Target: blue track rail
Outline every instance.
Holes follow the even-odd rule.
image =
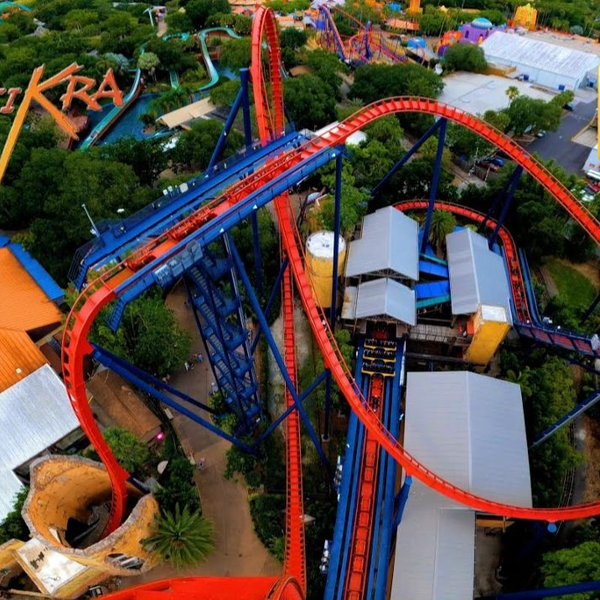
[[[364,436],[364,427],[358,420],[354,412],[351,412],[349,422],[345,456],[344,457],[339,502],[334,529],[333,539],[330,551],[330,560],[324,597],[325,600],[332,600],[339,597],[343,591],[346,574],[349,547],[351,541],[362,452],[362,443]],[[355,378],[357,385],[362,388],[363,395],[367,393],[369,384],[369,377],[362,374],[363,356],[363,342],[361,341],[358,350]]]
[[[78,289],[82,288],[89,269],[95,265],[100,267],[121,255],[144,243],[149,238],[159,234],[178,222],[188,213],[196,209],[233,183],[251,173],[271,157],[305,138],[294,132],[283,137],[264,148],[259,146],[253,150],[225,160],[218,164],[210,177],[200,176],[187,181],[187,188],[179,187],[176,192],[165,195],[133,215],[119,222],[106,226],[99,237],[92,240],[76,252],[68,277]]]

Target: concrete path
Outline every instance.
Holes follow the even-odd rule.
[[[225,453],[230,444],[187,418],[173,412],[173,425],[185,450],[192,453],[197,463],[202,456],[206,466],[202,472],[196,471],[195,478],[200,494],[204,515],[213,522],[215,529],[215,549],[206,562],[190,570],[178,573],[166,565],[157,568],[144,575],[122,579],[122,588],[175,576],[209,575],[214,576],[276,576],[281,574],[282,566],[269,554],[256,535],[250,513],[246,487],[241,478],[237,481],[224,479],[226,462]],[[186,372],[183,365],[179,371],[173,374],[171,381],[177,388],[202,402],[206,402],[213,377],[206,359],[203,363],[196,363],[193,370]],[[192,347],[192,353],[201,352],[206,356],[195,325],[192,310],[184,305],[186,296],[183,287],[179,286],[171,294],[165,303],[173,310],[180,325],[191,333],[195,342]],[[205,418],[209,418],[207,412],[191,407]]]

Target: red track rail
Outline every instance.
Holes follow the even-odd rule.
[[[505,259],[509,270],[511,291],[518,319],[522,323],[530,322],[530,315],[522,272],[514,240],[508,231],[502,227],[498,233],[504,249]],[[435,208],[461,216],[478,223],[482,223],[485,219],[485,215],[479,211],[455,204],[446,202],[435,202]],[[422,200],[416,200],[398,203],[395,207],[402,212],[413,210],[426,210],[428,206],[428,201]],[[487,224],[488,228],[495,228],[497,221],[488,217]]]
[[[302,590],[306,591],[304,514],[303,501],[301,442],[300,423],[298,412],[292,411],[286,421],[287,432],[286,439],[286,470],[287,474],[286,483],[287,488],[286,501],[286,529],[285,556],[283,570],[284,574],[291,575],[300,583]],[[297,383],[297,370],[295,346],[294,316],[292,278],[290,270],[286,268],[282,283],[282,299],[284,330],[284,356],[287,370],[293,385]],[[294,400],[288,388],[286,390],[286,403],[287,407],[294,405]],[[287,203],[288,197],[280,197],[275,201],[278,205]]]
[[[348,571],[346,580],[344,598],[351,600],[360,600],[364,598],[369,555],[371,546],[372,524],[374,513],[374,506],[377,490],[377,477],[379,465],[380,446],[375,437],[366,429],[365,434],[360,474],[360,483],[358,493],[358,501],[355,516]],[[375,411],[380,419],[384,400],[384,378],[376,375],[371,377],[369,400],[369,405],[373,407],[373,400],[377,398]]]

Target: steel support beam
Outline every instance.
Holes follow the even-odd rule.
[[[479,600],[526,600],[541,599],[560,596],[565,596],[600,590],[600,580],[592,581],[549,588],[502,594]]]
[[[523,171],[523,167],[519,165],[514,170],[510,178],[506,195],[503,202],[501,212],[497,220],[496,226],[493,231],[492,235],[490,236],[488,246],[492,250],[500,230],[503,226],[505,220],[509,209],[511,205]]]
[[[294,404],[286,409],[259,437],[253,445],[255,448],[261,444],[279,425],[284,420],[297,408]],[[328,370],[324,370],[310,385],[300,396],[300,401],[304,402],[326,377],[328,373]]]
[[[94,350],[92,356],[101,363],[116,372],[127,380],[155,398],[170,407],[224,439],[232,443],[246,452],[253,453],[253,449],[249,446],[230,435],[224,432],[207,420],[183,406],[159,390],[156,389],[139,377],[129,368],[131,365],[125,361],[98,346],[94,346]]]
[[[248,95],[248,87],[246,81],[246,86],[241,86],[220,135],[212,155],[208,166],[205,172],[208,175],[210,175],[215,165],[219,160],[225,148],[227,140],[227,137],[232,127],[238,112],[244,101],[244,95]]]
[[[402,157],[390,170],[376,185],[371,192],[371,196],[375,197],[380,190],[411,157],[417,152],[424,142],[432,136],[441,126],[442,119],[439,119],[419,139]]]
[[[397,511],[395,516],[394,523],[394,529],[397,529],[402,519],[403,513],[405,509],[407,503],[410,490],[412,483],[412,476],[408,475],[405,479],[399,495],[399,502]]]
[[[237,268],[237,271],[246,289],[249,300],[258,319],[268,343],[273,353],[274,357],[288,390],[292,397],[309,435],[319,455],[321,461],[333,478],[333,471],[325,454],[319,442],[317,435],[301,402],[300,398],[285,366],[285,362],[269,328],[268,323],[253,288],[240,256],[233,241],[226,231],[225,235],[228,239],[233,258]]]
[[[426,218],[421,245],[420,253],[425,253],[428,241],[428,237],[431,224],[440,176],[441,172],[443,152],[444,148],[447,122],[446,118],[440,118],[441,123],[439,129],[439,135],[433,174],[429,194],[429,201]]]
[[[288,258],[286,256],[281,264],[280,270],[277,277],[268,300],[263,311],[266,316],[269,314],[275,299],[277,295],[280,291],[282,279],[289,262]],[[255,338],[252,342],[250,349],[250,353],[253,355],[259,342],[262,331],[261,325],[259,323]]]
[[[250,113],[249,88],[249,81],[250,77],[248,68],[241,68],[239,74],[241,87],[240,91],[243,93],[242,102],[243,119],[245,143],[246,147],[251,146],[253,141],[252,134],[252,129]]]

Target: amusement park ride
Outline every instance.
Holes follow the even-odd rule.
[[[399,441],[398,410],[404,343],[384,329],[374,328],[360,344],[355,378],[342,357],[333,336],[337,287],[332,285],[332,309],[328,316],[316,305],[307,275],[300,237],[288,198],[288,190],[331,160],[336,162],[335,218],[338,241],[344,144],[350,135],[385,115],[417,112],[431,115],[439,119],[391,171],[398,171],[428,137],[438,132],[438,155],[428,201],[399,204],[398,210],[426,210],[425,241],[435,205],[491,228],[502,244],[510,278],[516,330],[524,336],[595,358],[600,354],[590,339],[544,327],[531,309],[531,285],[523,271],[515,245],[502,224],[522,170],[534,177],[599,245],[600,224],[546,168],[513,141],[479,119],[460,110],[428,98],[402,97],[383,99],[365,107],[321,136],[304,136],[285,126],[277,25],[271,10],[259,7],[253,21],[251,78],[260,143],[253,142],[250,124],[247,72],[242,73],[242,85],[208,171],[126,220],[98,232],[98,236],[78,252],[69,277],[82,291],[66,321],[62,357],[64,378],[71,404],[84,430],[108,471],[112,487],[111,513],[104,536],[120,527],[126,510],[128,473],[118,464],[95,423],[86,394],[84,361],[91,355],[160,400],[250,452],[255,450],[185,407],[185,403],[203,406],[192,398],[93,345],[89,339],[91,327],[102,311],[114,331],[118,328],[126,305],[156,284],[166,290],[183,276],[200,332],[205,341],[215,379],[240,423],[240,433],[248,433],[261,416],[252,356],[257,344],[247,338],[237,282],[241,282],[286,384],[286,411],[262,435],[269,435],[285,418],[286,432],[287,497],[285,558],[282,577],[175,578],[127,589],[108,596],[116,600],[174,598],[255,600],[267,598],[302,599],[306,594],[305,550],[300,431],[302,421],[322,460],[327,463],[318,438],[306,414],[302,401],[325,379],[332,376],[352,410],[350,431],[363,431],[362,449],[354,457],[358,473],[354,499],[341,498],[338,520],[343,531],[347,514],[353,524],[344,541],[334,540],[326,598],[337,588],[345,598],[361,599],[373,577],[371,552],[378,477],[400,465],[409,483],[412,477],[451,499],[482,513],[551,523],[600,515],[600,502],[561,508],[527,508],[504,504],[477,496],[447,482],[407,453]],[[519,167],[496,208],[497,220],[467,208],[435,202],[446,124],[449,120],[469,129],[504,151]],[[260,302],[229,231],[247,218],[256,223],[256,211],[273,201],[281,238],[281,269],[265,309]],[[301,393],[297,387],[293,308],[294,292],[300,298],[327,370]],[[242,109],[247,151],[236,159],[217,164],[238,109]],[[279,289],[283,299],[284,344],[281,351],[270,333],[266,316]],[[381,544],[384,549],[376,560],[387,567],[393,515]],[[344,542],[350,554],[341,561],[336,550]],[[258,229],[254,228],[255,260],[259,260]],[[337,282],[337,245],[336,241],[333,282]],[[389,502],[392,489],[381,492]]]

